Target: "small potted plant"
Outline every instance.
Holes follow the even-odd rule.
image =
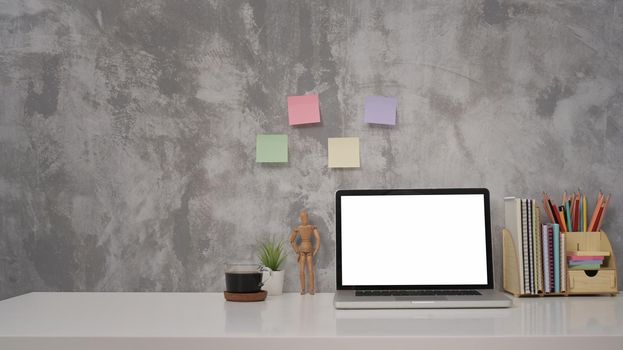
[[[281,295],[283,291],[283,286],[285,273],[281,268],[286,256],[284,249],[284,241],[271,238],[269,238],[264,241],[260,242],[260,245],[258,257],[262,265],[271,270],[270,275],[263,286],[262,289],[267,291],[268,295]]]

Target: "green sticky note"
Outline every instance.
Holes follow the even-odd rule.
[[[328,138],[328,168],[360,168],[359,137],[342,137],[340,138]]]
[[[257,136],[256,141],[256,163],[288,163],[288,136],[284,134],[262,134]]]

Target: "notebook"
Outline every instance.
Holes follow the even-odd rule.
[[[334,304],[337,309],[388,308],[484,308],[509,307],[513,304],[508,297],[494,289],[491,247],[489,192],[483,188],[462,188],[455,189],[340,190],[336,192],[336,290]]]

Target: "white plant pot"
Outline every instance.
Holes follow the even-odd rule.
[[[269,296],[274,296],[283,294],[283,288],[285,273],[283,269],[278,271],[271,271],[273,272],[265,271],[263,273],[263,281],[265,281],[262,290],[265,290]],[[270,272],[270,277],[268,276]]]

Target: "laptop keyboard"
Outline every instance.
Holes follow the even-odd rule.
[[[355,292],[355,296],[436,296],[477,295],[481,295],[481,293],[475,290],[360,290]]]

